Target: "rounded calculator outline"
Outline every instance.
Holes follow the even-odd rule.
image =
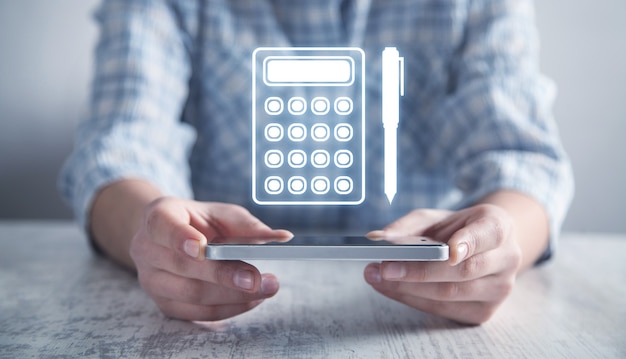
[[[311,128],[311,136],[314,141],[321,142],[327,141],[330,137],[331,132],[330,128],[327,124],[323,123],[315,123]],[[319,138],[316,134],[316,129],[318,128],[324,128],[326,132],[325,131],[325,136]]]
[[[306,153],[302,150],[296,149],[297,150],[292,150],[288,153],[287,157],[287,161],[290,167],[295,168],[302,168],[306,166],[307,162],[307,157]],[[295,163],[293,160],[293,156],[296,155],[301,155],[303,161],[299,163]]]
[[[366,60],[364,51],[357,47],[257,47],[252,54],[252,125],[253,129],[252,150],[252,199],[259,205],[357,205],[363,203],[366,195],[365,156],[366,143],[365,138],[366,122],[364,110],[366,99]],[[353,154],[353,165],[347,169],[337,168],[333,163],[335,151],[348,148]],[[303,176],[306,180],[307,191],[299,196],[288,193],[288,179],[293,176]],[[266,151],[277,149],[283,153],[282,167],[273,170],[266,165],[264,159]],[[303,169],[295,169],[288,166],[288,152],[297,149],[304,150],[306,158],[299,154],[293,156],[299,166],[307,162]],[[322,195],[313,194],[314,183],[319,190],[326,189],[326,182],[312,182],[316,176],[326,176],[330,183],[329,193]],[[318,166],[329,162],[327,168],[315,169],[312,151],[323,148],[329,155],[316,153]],[[349,77],[349,82],[332,74],[338,66],[336,61],[349,62],[349,66],[335,71]],[[315,64],[316,68],[331,69],[318,77],[316,71],[294,71],[293,69],[311,68],[310,64]],[[326,129],[312,126],[317,123],[326,123],[330,129],[329,142],[314,141],[325,138]],[[345,93],[323,92],[323,88],[335,86],[349,87]],[[318,87],[321,91],[312,91],[309,97],[297,88],[302,87]],[[286,61],[284,66],[276,67],[276,62],[270,73],[270,61]],[[304,111],[304,102],[288,101],[293,97],[301,97],[306,100],[306,111]],[[289,125],[298,122],[305,127],[292,127],[292,135],[289,139]],[[270,191],[279,195],[273,195],[264,190],[264,184],[269,176],[274,176],[267,181]],[[268,156],[271,163],[279,165],[278,155]],[[298,190],[302,190],[305,182],[301,180],[293,183]],[[312,100],[317,97],[321,102],[316,103],[318,111],[313,112]],[[349,122],[352,127],[341,127],[335,128],[340,122]],[[347,164],[350,158],[341,154],[342,163]],[[268,126],[271,122],[279,123],[281,127]],[[340,194],[336,193],[333,187],[336,181]],[[268,97],[275,97],[264,106]],[[346,96],[351,99],[338,99]]]
[[[284,184],[282,178],[281,178],[277,176],[270,176],[265,179],[264,186],[265,186],[265,190],[268,194],[277,195],[283,192]],[[273,183],[277,183],[279,187],[277,188],[279,189],[273,189],[270,187]]]
[[[307,189],[307,182],[305,178],[301,176],[293,176],[289,178],[287,186],[289,192],[294,195],[299,195],[305,193]],[[298,181],[302,183],[302,188],[298,190],[293,189],[293,183],[297,181]]]
[[[266,139],[271,142],[278,142],[282,140],[284,136],[284,130],[282,125],[278,123],[270,123],[265,126],[264,133]],[[274,128],[275,128],[279,130],[279,135],[277,136],[271,136],[270,131]]]
[[[307,104],[306,100],[302,97],[291,97],[288,101],[287,107],[290,114],[295,115],[300,115],[304,114],[307,110]],[[294,111],[292,108],[293,103],[295,102],[298,101],[302,103],[302,109],[299,111]]]
[[[279,150],[273,149],[266,151],[264,158],[264,162],[267,167],[275,169],[275,168],[279,168],[283,165],[284,161],[284,157],[282,152]],[[272,163],[270,156],[272,156],[273,155],[278,155],[279,159],[278,163]]]
[[[329,166],[330,164],[331,157],[329,152],[325,150],[316,150],[311,153],[311,164],[316,168],[325,168]],[[325,162],[321,164],[317,161],[316,160],[316,159],[318,155],[324,155],[325,157]]]
[[[266,113],[273,116],[278,115],[280,115],[283,111],[284,105],[283,100],[279,97],[272,96],[267,98],[264,105]],[[275,102],[279,104],[279,109],[277,110],[271,110],[270,107],[272,103],[274,103]]]
[[[333,158],[334,158],[334,163],[336,167],[344,169],[347,168],[351,167],[353,163],[353,155],[351,151],[343,149],[336,151]],[[349,159],[347,163],[341,163],[344,161],[340,161],[340,156],[342,156],[343,155],[347,155]]]
[[[338,97],[334,102],[334,111],[339,115],[348,115],[352,113],[353,109],[353,102],[351,98],[347,97]],[[343,104],[341,103],[347,103],[348,105],[348,109],[346,110],[342,110],[338,108]]]
[[[323,176],[315,176],[311,181],[311,191],[315,194],[320,195],[324,195],[328,193],[330,191],[331,187],[330,181],[327,177]],[[320,181],[325,183],[325,189],[323,190],[318,190],[315,184],[320,182]]]
[[[335,126],[334,131],[334,136],[337,141],[342,142],[349,142],[353,137],[353,131],[354,133],[352,126],[348,123],[340,123]],[[344,128],[348,129],[349,132],[349,136],[345,137],[340,135],[339,131]]]
[[[294,142],[301,142],[305,140],[307,136],[307,129],[305,125],[301,123],[293,123],[288,127],[287,132],[287,134],[289,139]],[[294,128],[298,128],[302,129],[302,136],[300,137],[294,137],[292,132]]]
[[[330,107],[330,102],[326,97],[318,96],[320,97],[316,97],[311,100],[311,111],[316,115],[325,115],[329,113],[331,106]],[[325,109],[321,111],[316,108],[316,104],[320,102],[323,102],[325,105]]]
[[[340,176],[335,179],[334,184],[334,188],[336,193],[343,195],[347,195],[351,193],[353,189],[353,182],[351,178],[347,176]],[[348,189],[343,189],[339,188],[339,187],[343,181],[344,183],[344,181],[348,183]]]

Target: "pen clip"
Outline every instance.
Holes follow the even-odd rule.
[[[399,78],[400,84],[400,96],[404,96],[405,89],[404,72],[404,57],[399,57],[400,75],[400,80]]]

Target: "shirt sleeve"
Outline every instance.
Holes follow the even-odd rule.
[[[540,74],[538,56],[538,37],[534,22],[534,10],[531,1],[471,1],[464,44],[451,64],[454,76],[449,96],[432,118],[436,146],[429,153],[428,160],[437,163],[445,162],[452,173],[455,184],[464,194],[461,207],[470,205],[491,192],[504,189],[519,191],[530,196],[543,205],[549,215],[551,236],[550,244],[541,260],[549,259],[573,194],[573,177],[570,163],[562,147],[552,112],[556,89],[552,82]]]
[[[111,182],[126,178],[138,178],[150,181],[166,194],[187,197],[191,196],[188,160],[190,150],[195,140],[195,132],[191,126],[180,121],[182,112],[188,93],[188,80],[191,72],[189,43],[182,33],[175,13],[165,1],[113,0],[104,2],[95,15],[101,31],[95,58],[95,75],[92,86],[92,94],[88,116],[79,124],[75,139],[75,147],[61,170],[59,185],[62,195],[72,206],[79,222],[86,228],[91,204],[98,190]]]

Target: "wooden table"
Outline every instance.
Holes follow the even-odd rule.
[[[489,322],[481,326],[469,327],[419,312],[379,295],[362,280],[363,262],[256,262],[261,270],[276,273],[281,281],[281,289],[277,296],[250,312],[225,321],[214,323],[185,322],[165,318],[138,284],[134,275],[93,254],[80,230],[70,222],[0,222],[0,358],[62,357],[241,358],[532,358],[626,358],[626,236],[590,234],[568,234],[564,236],[554,261],[521,275],[512,295]]]

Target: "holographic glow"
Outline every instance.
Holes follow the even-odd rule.
[[[362,49],[355,47],[336,48],[270,47],[256,49],[252,56],[252,190],[253,200],[261,205],[360,205],[365,200],[365,55]],[[397,134],[400,116],[399,98],[404,95],[404,61],[395,47],[387,47],[382,52],[382,123],[384,130],[384,193],[391,204],[397,192]]]
[[[404,59],[400,57],[397,49],[393,47],[388,47],[383,51],[382,58],[383,67],[382,82],[382,119],[384,130],[384,192],[390,204],[391,204],[397,192],[397,132],[399,121],[399,96],[404,96]]]
[[[262,205],[356,205],[362,203],[365,198],[365,53],[359,48],[352,47],[338,48],[257,48],[252,55],[252,99],[252,195],[255,202]]]

